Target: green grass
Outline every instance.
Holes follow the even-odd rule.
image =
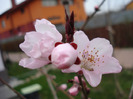
[[[36,70],[31,70],[26,68],[22,68],[24,67],[18,65],[18,63],[14,63],[8,62],[10,63],[6,63],[6,67],[8,70],[8,74],[12,77],[16,77],[18,79],[24,79],[31,76],[32,75],[33,75],[38,71]]]
[[[121,96],[120,96],[115,84],[114,79],[114,74],[103,75],[102,81],[98,87],[94,88],[90,87],[88,83],[88,85],[91,89],[89,96],[90,97],[92,98],[90,99],[127,99],[128,97],[129,92],[131,87],[131,85],[133,81],[133,74],[131,70],[123,70],[120,74],[116,74],[118,79],[121,86],[124,91],[125,95],[125,97]],[[14,88],[20,92],[20,89],[24,87],[28,86],[32,84],[38,83],[42,86],[42,90],[39,92],[40,94],[41,99],[53,99],[52,95],[47,83],[45,76],[42,76],[38,78],[30,81],[30,82],[24,84],[16,87]],[[71,88],[72,84],[68,84],[67,81],[69,79],[71,79],[76,75],[72,73],[70,74],[65,74],[63,73],[59,70],[52,70],[48,72],[50,73],[49,74],[57,75],[56,76],[56,80],[55,78],[56,83],[60,84],[59,85],[63,83],[67,83],[69,88],[70,86]],[[60,99],[67,99],[69,98],[62,93],[63,92],[58,91],[57,94],[59,98]],[[79,95],[74,98],[76,99],[81,99],[80,94],[77,94]]]

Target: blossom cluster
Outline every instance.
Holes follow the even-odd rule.
[[[26,33],[24,42],[20,44],[20,47],[25,53],[29,58],[25,58],[21,60],[20,59],[19,65],[20,65],[26,68],[32,69],[36,69],[44,66],[50,63],[54,66],[61,70],[62,72],[67,73],[76,72],[74,73],[81,72],[82,72],[88,83],[93,87],[94,87],[98,86],[101,81],[102,75],[103,74],[114,73],[118,73],[120,72],[122,68],[119,63],[118,60],[113,57],[112,58],[113,49],[112,45],[110,43],[107,39],[101,38],[95,38],[91,40],[90,41],[86,34],[82,31],[74,31],[73,38],[72,42],[67,43],[63,43],[62,40],[63,38],[61,34],[52,23],[45,19],[40,19],[42,20],[36,20],[35,25],[35,31],[28,32]]]

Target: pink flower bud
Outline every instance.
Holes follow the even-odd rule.
[[[77,86],[74,86],[72,87],[67,91],[73,96],[76,96],[77,95],[79,91]]]
[[[52,52],[51,57],[52,64],[56,66],[56,67],[60,69],[64,69],[68,68],[75,63],[75,62],[77,58],[77,50],[76,50],[68,43],[64,43],[66,44],[61,44],[54,48]]]
[[[78,76],[74,76],[74,81],[78,83],[79,83],[79,81]]]
[[[64,90],[68,87],[67,86],[66,84],[62,84],[58,87],[62,90]]]

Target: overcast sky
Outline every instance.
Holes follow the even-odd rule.
[[[103,13],[108,11],[108,9],[111,11],[117,11],[125,7],[125,5],[126,5],[132,0],[106,0],[104,4],[102,6],[99,13]],[[85,10],[87,14],[89,14],[93,12],[94,12],[94,7],[98,5],[99,5],[102,0],[86,0],[84,3]],[[11,2],[11,0],[0,0],[0,14],[1,14],[12,7]],[[17,5],[18,4],[24,1],[25,0],[16,0]]]

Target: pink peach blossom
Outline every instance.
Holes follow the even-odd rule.
[[[54,48],[51,55],[51,60],[52,64],[56,66],[56,67],[60,69],[64,69],[68,68],[75,63],[75,62],[77,58],[77,54],[78,56],[77,51],[78,50],[76,50],[68,43],[63,43],[65,44],[61,44]]]
[[[35,27],[36,31],[28,32],[26,33],[24,42],[20,44],[20,48],[31,58],[26,58],[21,60],[19,63],[19,65],[23,66],[23,67],[32,69],[39,68],[49,63],[50,62],[48,58],[52,51],[56,42],[61,42],[62,38],[62,36],[57,30],[55,26],[47,20],[45,19],[41,19],[43,20],[36,20],[35,25]],[[36,63],[37,62],[39,63]]]
[[[113,49],[112,45],[110,43],[107,39],[101,38],[96,38],[90,41],[89,40],[85,33],[81,31],[76,31],[74,35],[74,43],[75,43],[79,46],[77,47],[78,53],[78,57],[79,57],[81,61],[80,65],[75,65],[75,64],[70,67],[70,68],[62,70],[63,72],[68,73],[73,72],[77,72],[81,70],[86,79],[91,86],[94,87],[98,86],[101,81],[102,75],[102,74],[115,73],[119,73],[122,69],[122,68],[119,63],[118,60],[113,57],[112,58]]]

